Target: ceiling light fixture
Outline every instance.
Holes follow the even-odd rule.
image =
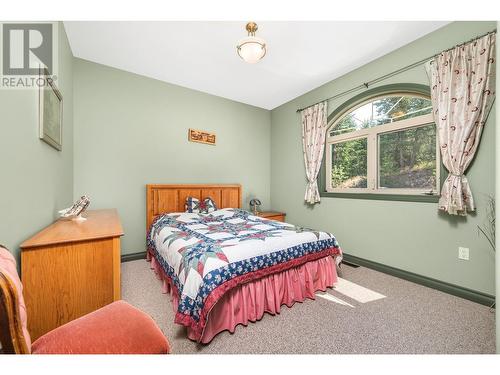
[[[266,43],[263,39],[255,37],[255,33],[258,28],[257,24],[254,22],[247,22],[246,29],[248,33],[247,37],[240,40],[237,46],[237,52],[240,57],[246,62],[251,64],[256,63],[264,57],[267,51],[266,48]]]

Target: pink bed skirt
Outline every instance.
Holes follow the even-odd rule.
[[[206,326],[200,340],[188,326],[188,338],[207,344],[220,332],[227,330],[233,333],[238,324],[248,325],[249,322],[254,322],[261,319],[265,312],[275,315],[280,313],[282,304],[290,307],[296,302],[303,302],[306,298],[315,299],[315,291],[325,291],[328,287],[332,287],[337,281],[337,276],[335,262],[333,256],[327,256],[284,271],[279,272],[238,286],[230,290],[221,297],[210,311]],[[155,258],[148,253],[148,260],[151,260],[151,267],[163,282],[163,292],[168,293],[172,291],[171,296],[174,312],[178,309],[178,296],[173,292],[169,281],[160,265]]]

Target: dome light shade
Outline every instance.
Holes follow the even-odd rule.
[[[248,37],[239,41],[237,49],[238,55],[245,61],[252,64],[257,62],[265,56],[266,52],[266,48],[265,41],[259,38],[255,37]]]
[[[255,37],[255,33],[258,27],[254,22],[250,22],[246,25],[246,29],[248,32],[248,37],[242,39],[238,42],[237,49],[238,54],[245,62],[253,64],[256,63],[264,57],[267,51],[266,48],[266,43],[262,38]]]

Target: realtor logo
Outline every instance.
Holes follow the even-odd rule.
[[[53,75],[53,23],[4,23],[2,26],[2,75],[9,76],[38,75],[40,66],[46,68],[45,74]]]

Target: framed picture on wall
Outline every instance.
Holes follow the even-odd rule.
[[[196,142],[201,143],[212,145],[216,145],[216,137],[215,133],[211,133],[204,131],[192,129],[188,129],[188,140],[192,142]]]
[[[62,150],[62,129],[63,107],[63,97],[45,68],[40,68],[39,82],[44,82],[44,84],[39,86],[39,137],[44,141],[56,149],[60,151]]]

